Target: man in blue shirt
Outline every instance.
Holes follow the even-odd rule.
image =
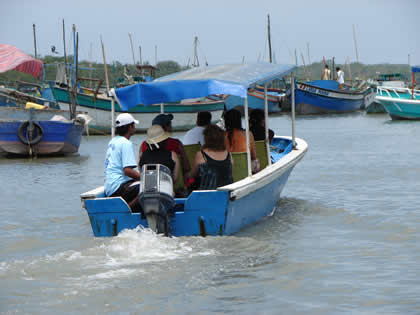
[[[135,132],[135,124],[138,124],[138,121],[134,119],[132,115],[128,113],[122,113],[116,117],[116,136],[109,142],[105,162],[105,196],[112,197],[121,196],[128,204],[131,208],[133,212],[139,212],[140,210],[137,198],[139,191],[140,177],[140,173],[135,170],[137,163],[134,155],[133,144],[129,139]]]

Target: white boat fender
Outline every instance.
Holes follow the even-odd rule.
[[[43,129],[39,123],[32,121],[25,121],[19,126],[17,134],[19,139],[23,144],[28,145],[36,145],[42,140],[44,133]]]
[[[82,125],[87,125],[92,121],[92,117],[88,116],[90,115],[84,114],[78,114],[75,119],[76,122],[81,124]]]

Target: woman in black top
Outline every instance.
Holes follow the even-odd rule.
[[[180,167],[180,162],[178,157],[176,153],[172,151],[167,150],[166,142],[169,136],[163,129],[160,125],[154,125],[148,129],[146,142],[150,149],[139,153],[139,166],[140,172],[143,165],[148,164],[161,164],[167,166],[171,171],[174,184],[177,181]]]
[[[196,154],[192,169],[188,177],[195,178],[199,181],[199,185],[197,185],[197,189],[202,190],[211,190],[233,183],[232,170],[232,163],[231,154],[226,150],[225,141],[225,133],[221,128],[216,125],[208,125],[203,132],[205,143],[202,150]]]

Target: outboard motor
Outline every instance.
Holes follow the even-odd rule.
[[[170,169],[164,165],[158,164],[147,164],[142,166],[140,181],[140,186],[139,201],[142,208],[150,229],[157,233],[164,233],[167,237],[169,234],[169,218],[175,205],[175,202],[173,196],[173,182]]]

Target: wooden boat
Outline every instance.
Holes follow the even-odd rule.
[[[88,121],[88,116],[80,116],[70,120],[70,112],[49,108],[54,104],[50,104],[49,100],[38,98],[28,94],[10,89],[4,88],[0,88],[0,152],[5,153],[21,155],[39,155],[68,154],[77,152],[79,147],[84,126]],[[42,61],[35,59],[30,56],[24,54],[15,47],[8,45],[0,44],[0,72],[14,70],[24,72],[39,78],[43,70],[43,65]]]
[[[366,96],[370,93],[370,89],[367,87],[360,90],[346,86],[343,90],[338,89],[338,83],[333,80],[317,80],[305,83],[301,82],[297,82],[296,91],[296,112],[300,114],[314,114],[337,113],[345,113],[359,110],[363,104]]]
[[[0,147],[0,152],[4,153],[29,156],[38,155],[59,155],[76,153],[80,145],[84,126],[86,122],[82,115],[73,120],[69,119],[69,111],[50,109],[44,109],[37,110],[33,108],[5,107],[0,107]]]
[[[201,235],[230,235],[270,214],[274,210],[283,189],[294,167],[303,157],[308,147],[305,141],[294,137],[294,106],[292,106],[292,137],[275,137],[269,153],[267,141],[261,153],[265,155],[266,167],[252,176],[249,150],[245,153],[244,165],[235,160],[234,167],[240,170],[246,169],[245,178],[239,177],[234,183],[212,190],[193,191],[187,198],[175,198],[174,212],[169,222],[171,235],[178,236]],[[265,84],[276,78],[292,73],[296,67],[292,65],[283,65],[264,63],[224,65],[195,68],[162,78],[150,84],[139,84],[115,90],[114,94],[124,106],[129,107],[141,103],[169,102],[181,99],[206,96],[211,93],[236,95],[245,99],[245,118],[246,129],[250,129],[247,122],[248,111],[247,100],[248,90],[258,84]],[[105,197],[103,186],[81,194],[82,205],[87,210],[94,236],[113,236],[125,229],[133,229],[140,225],[148,228],[148,222],[140,214],[131,212],[126,202],[120,197]],[[265,106],[265,114],[268,115],[268,108]],[[294,91],[294,84],[292,84],[292,94]]]
[[[175,102],[164,104],[165,113],[173,113],[175,117],[172,122],[172,127],[174,131],[185,131],[195,126],[196,120],[196,116],[199,111],[211,111],[213,122],[217,122],[221,117],[224,109],[224,101],[221,97],[212,99],[204,97],[193,100],[185,100],[181,102]],[[77,92],[77,102],[79,110],[87,113],[93,119],[89,125],[89,134],[111,134],[111,98],[103,94],[99,94],[85,93]],[[155,116],[162,112],[162,106],[160,104],[151,106],[137,105],[126,112],[133,115],[135,119],[139,121],[137,128],[137,132],[144,132],[151,126],[151,122]],[[51,86],[55,98],[58,102],[61,108],[66,109],[69,103],[68,90],[57,86],[53,83]],[[123,112],[121,107],[116,101],[115,106],[116,113]]]
[[[420,120],[420,90],[414,89],[415,81],[415,73],[420,72],[420,66],[413,66],[412,69],[413,76],[412,85],[411,89],[407,88],[397,87],[385,87],[387,88],[378,87],[378,92],[375,100],[382,105],[393,120]]]

